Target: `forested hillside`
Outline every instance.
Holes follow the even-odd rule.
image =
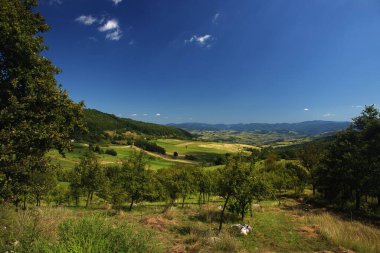
[[[84,120],[88,129],[88,133],[84,135],[78,136],[79,139],[89,139],[89,138],[98,140],[104,138],[103,133],[106,131],[112,131],[125,132],[129,131],[138,134],[142,134],[152,136],[185,139],[189,139],[193,136],[188,132],[184,130],[178,128],[156,124],[143,122],[125,118],[121,118],[116,116],[112,114],[104,113],[94,109],[84,109]]]

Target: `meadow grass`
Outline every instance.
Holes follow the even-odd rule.
[[[344,221],[337,217],[327,214],[319,215],[307,214],[301,217],[297,210],[279,206],[277,201],[261,201],[262,210],[255,210],[252,218],[248,213],[244,222],[253,227],[253,231],[246,236],[240,235],[238,231],[233,229],[231,225],[242,222],[237,215],[227,212],[226,222],[220,235],[217,231],[220,212],[218,207],[220,203],[211,202],[204,205],[186,205],[182,208],[180,204],[165,210],[165,203],[148,203],[151,205],[137,205],[132,212],[118,211],[99,206],[93,206],[88,209],[80,208],[56,208],[50,207],[32,208],[26,211],[15,212],[11,206],[0,208],[0,252],[14,250],[18,252],[169,252],[312,252],[327,250],[334,251],[339,245],[357,252],[379,252],[379,230],[357,222]],[[287,202],[297,205],[295,201],[288,199]],[[189,202],[196,201],[193,197]]]
[[[48,153],[48,157],[52,159],[53,163],[60,165],[64,169],[71,169],[75,167],[80,161],[80,157],[88,151],[88,146],[76,144],[71,152],[65,152],[65,156],[60,155],[57,150],[53,150]],[[127,146],[121,146],[111,145],[113,146],[108,146],[100,147],[104,150],[109,149],[113,149],[117,152],[117,156],[113,156],[105,154],[97,154],[101,163],[106,165],[119,164],[124,160],[131,156],[136,151],[131,148]],[[149,158],[148,165],[150,169],[157,170],[156,169],[167,168],[177,163],[170,161],[157,157],[149,156],[148,154]]]
[[[319,228],[320,233],[327,239],[335,244],[351,249],[358,252],[365,253],[376,253],[380,252],[380,231],[378,228],[372,227],[356,221],[346,221],[336,216],[332,215],[328,213],[323,213],[318,215],[310,215],[307,217],[309,222],[312,224],[316,224]]]

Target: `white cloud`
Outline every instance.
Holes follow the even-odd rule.
[[[137,116],[139,115],[135,113],[130,115],[133,117]]]
[[[109,20],[100,27],[98,29],[99,31],[104,32],[111,30],[118,29],[119,27],[118,21],[116,19],[112,19],[110,20]]]
[[[82,15],[77,18],[74,20],[85,25],[91,25],[97,21],[97,18],[90,16],[92,15],[85,16],[87,15]]]
[[[362,108],[364,106],[360,105],[353,105],[352,108]]]
[[[307,108],[302,109],[305,111],[309,111],[309,109]]]
[[[212,23],[217,24],[218,24],[218,20],[220,16],[220,13],[217,13],[213,16]]]
[[[111,0],[113,1],[115,5],[117,5],[123,1],[124,0]]]
[[[92,15],[85,16],[87,15],[82,15],[77,18],[74,20],[85,25],[91,25],[97,21],[97,18],[90,16]]]
[[[106,39],[117,41],[121,39],[122,35],[122,31],[119,29],[114,30],[116,31],[111,32],[106,35]]]
[[[118,21],[115,19],[110,19],[97,29],[101,32],[107,32],[106,37],[106,39],[116,41],[120,40],[123,34],[121,29],[120,29]]]
[[[49,5],[61,5],[63,3],[62,0],[50,0],[49,3]]]
[[[161,116],[161,114],[159,113],[154,114],[157,116]]]
[[[185,43],[195,43],[202,46],[203,46],[207,45],[205,46],[209,47],[211,41],[214,40],[214,37],[209,34],[206,34],[202,36],[193,35],[190,39],[186,40],[185,39]]]
[[[327,113],[322,116],[324,117],[332,117],[336,115],[331,113]]]

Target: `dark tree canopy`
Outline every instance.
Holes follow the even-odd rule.
[[[16,0],[0,0],[0,144],[0,165],[2,176],[5,181],[15,177],[13,167],[21,165],[23,160],[33,157],[41,157],[52,148],[58,149],[61,153],[70,147],[70,141],[76,129],[83,129],[82,118],[83,103],[74,103],[68,96],[67,92],[57,85],[55,77],[59,70],[51,61],[40,54],[47,49],[43,42],[42,33],[46,32],[49,28],[41,14],[32,12],[38,1],[30,0],[26,1]]]
[[[67,92],[57,85],[55,76],[59,71],[57,67],[52,64],[50,60],[40,55],[46,47],[43,43],[43,37],[37,34],[43,33],[49,29],[42,16],[31,11],[36,1],[26,1],[0,0],[0,11],[0,115],[0,142],[2,143],[0,151],[2,162],[16,160],[29,155],[42,154],[52,148],[57,148],[61,151],[69,147],[71,137],[75,128],[81,127],[82,104],[76,104],[69,98]]]

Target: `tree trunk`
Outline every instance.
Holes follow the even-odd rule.
[[[134,200],[132,197],[131,203],[129,209],[129,211],[132,211],[133,206],[134,202]]]
[[[90,200],[91,192],[89,191],[87,195],[86,205],[85,208],[88,208]]]
[[[26,210],[26,195],[24,192],[23,201],[23,210]]]
[[[184,196],[182,199],[182,208],[184,208],[185,198]]]
[[[36,206],[39,207],[40,207],[40,194],[36,194]]]
[[[18,196],[17,196],[14,202],[15,202],[16,212],[20,211],[19,210],[19,206],[20,200]]]
[[[380,193],[378,193],[377,198],[378,203],[377,203],[380,208]]]
[[[244,222],[245,212],[244,208],[241,213],[242,222]]]
[[[219,229],[219,234],[220,232],[221,231],[224,220],[224,215],[225,209],[229,200],[230,196],[229,194],[228,194],[223,207],[220,219],[219,227],[218,231]]]
[[[315,196],[316,190],[315,184],[314,183],[312,184],[313,196]]]
[[[79,203],[79,198],[77,195],[75,198],[75,206],[78,207]]]

